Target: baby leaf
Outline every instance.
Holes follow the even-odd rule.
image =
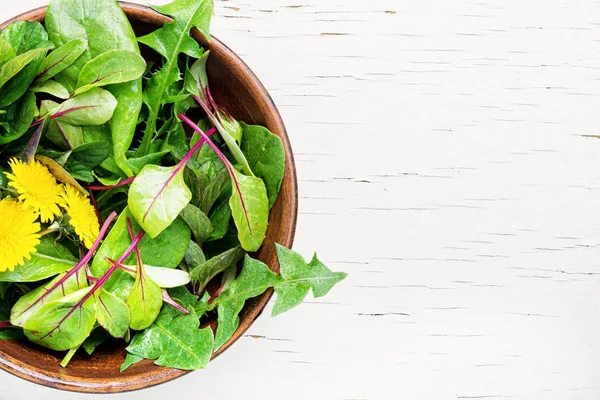
[[[241,260],[245,253],[243,249],[239,246],[237,246],[218,255],[196,266],[190,273],[198,287],[198,293],[202,292],[210,280],[211,280],[229,267],[236,264]]]
[[[146,275],[160,287],[163,288],[172,288],[186,285],[191,282],[191,277],[189,273],[179,269],[159,267],[144,264],[144,268]],[[137,265],[123,265],[132,270],[127,272],[135,276],[137,272]]]
[[[213,230],[210,219],[198,208],[190,204],[188,204],[180,213],[181,216],[189,226],[191,229],[197,242],[202,243],[209,237]]]
[[[218,306],[218,325],[215,340],[215,348],[217,349],[229,340],[239,325],[239,319],[238,315],[244,305],[246,300],[258,296],[274,284],[280,278],[263,263],[246,256],[242,270],[238,278],[232,281],[226,290],[216,298],[215,302]]]
[[[5,40],[0,37],[0,66],[10,59],[16,56],[16,52],[9,42]]]
[[[147,328],[154,322],[158,315],[162,306],[162,290],[146,273],[143,264],[137,268],[136,280],[133,288],[126,302],[127,305],[131,311],[131,319],[130,328],[136,330],[142,330]]]
[[[42,83],[39,83],[29,89],[35,93],[46,93],[58,98],[63,99],[68,99],[70,96],[69,92],[63,85],[56,81],[52,80],[48,80]]]
[[[170,167],[163,167],[155,165],[146,165],[132,184],[129,191],[128,202],[130,211],[142,228],[153,238],[159,234],[172,223],[191,200],[191,193],[185,184],[183,176],[183,163]]]
[[[50,47],[40,48],[31,50],[10,59],[5,63],[2,66],[0,70],[0,88],[21,71],[27,65],[37,58],[41,56],[47,52]]]
[[[131,321],[131,314],[129,309],[125,303],[122,300],[106,290],[100,290],[96,303],[96,317],[99,324],[110,333],[110,335],[116,338],[123,338],[129,328]]]
[[[238,237],[244,249],[248,251],[256,251],[262,244],[268,226],[269,208],[269,201],[264,183],[260,178],[245,176],[233,169],[236,184],[232,185],[232,195],[229,202],[232,212],[233,219],[238,230]]]
[[[152,48],[164,57],[165,61],[161,69],[153,75],[147,83],[145,93],[145,102],[149,109],[149,116],[146,122],[146,126],[138,156],[148,155],[152,136],[155,134],[158,116],[160,111],[161,105],[170,101],[168,94],[168,88],[181,79],[178,64],[178,57],[181,52],[196,58],[200,57],[203,53],[198,44],[190,35],[190,30],[195,27],[207,38],[210,38],[209,28],[214,6],[212,0],[176,0],[163,6],[153,6],[155,10],[161,13],[172,17],[175,21],[165,23],[163,27],[149,34],[138,39],[142,43]]]
[[[120,372],[124,371],[133,365],[138,363],[144,359],[143,357],[140,357],[136,355],[130,354],[132,353],[127,353],[125,360],[121,366],[120,368]]]
[[[11,311],[11,324],[23,327],[26,321],[44,305],[61,298],[66,295],[73,293],[83,288],[87,287],[87,282],[84,269],[82,268],[74,274],[65,279],[67,273],[61,274],[48,283],[35,289],[19,298],[19,299],[13,307]],[[60,290],[52,290],[58,283]]]
[[[285,167],[285,151],[280,138],[272,133],[267,128],[256,125],[249,125],[241,123],[243,137],[241,148],[247,159],[252,170],[256,176],[264,181],[266,187],[269,200],[269,207],[272,207],[279,193],[283,179]]]
[[[304,299],[311,288],[314,298],[325,296],[333,287],[333,286],[343,280],[348,274],[341,272],[333,272],[318,260],[315,253],[310,263],[306,263],[303,257],[299,254],[276,243],[277,252],[280,265],[281,279],[274,287],[278,296],[272,312],[273,316],[283,313],[300,304]]]
[[[59,274],[66,271],[74,266],[78,261],[70,252],[66,247],[59,242],[55,242],[55,238],[44,236],[34,252],[30,254],[30,259],[26,259],[23,265],[17,268],[13,271],[0,272],[0,281],[11,282],[36,282]]]
[[[91,295],[92,288],[88,287],[55,300],[46,304],[33,313],[23,326],[25,334],[30,341],[57,351],[68,350],[80,346],[90,334],[96,322],[94,304],[94,299]]]
[[[217,200],[224,190],[231,186],[231,180],[227,169],[223,169],[217,173],[215,177],[209,183],[206,187],[203,193],[201,205],[201,210],[206,214],[208,214]]]
[[[79,75],[75,95],[82,93],[92,88],[114,84],[128,82],[140,78],[146,70],[146,63],[142,56],[137,52],[122,50],[112,50],[106,52],[87,62],[83,67]]]
[[[87,42],[82,40],[74,39],[53,50],[44,60],[39,69],[36,84],[41,85],[58,74],[71,65],[80,57],[87,48]]]
[[[58,119],[73,125],[102,125],[110,120],[117,105],[117,101],[111,93],[101,88],[92,88],[91,90],[76,96],[66,101],[57,109],[53,113],[51,119]]]
[[[26,133],[34,119],[36,111],[36,102],[35,95],[29,91],[22,98],[8,106],[6,113],[0,114],[0,145],[9,143],[21,137]]]
[[[128,167],[136,174],[139,174],[143,167],[149,164],[160,164],[160,162],[165,155],[169,153],[169,151],[159,151],[161,152],[152,153],[145,156],[133,158],[128,158],[127,163]]]
[[[151,327],[137,334],[127,348],[127,352],[146,359],[156,360],[155,364],[166,367],[187,370],[203,369],[208,363],[213,351],[213,334],[210,327],[199,329],[199,317],[194,310],[190,310],[190,314],[182,315],[175,308],[165,308]]]
[[[81,126],[73,125],[58,119],[50,121],[46,135],[45,135],[48,140],[64,149],[73,149],[84,144],[83,131]]]

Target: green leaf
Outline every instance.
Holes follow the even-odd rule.
[[[19,339],[23,338],[23,334],[21,329],[10,327],[6,328],[0,328],[0,339],[8,340],[12,340]],[[0,296],[0,322],[4,322],[9,320],[10,311],[10,307],[9,300],[2,297],[4,296]],[[0,287],[3,286],[0,282]]]
[[[178,57],[181,52],[198,59],[203,53],[198,44],[190,35],[191,29],[196,27],[206,38],[210,39],[209,27],[214,7],[212,0],[176,0],[166,5],[152,7],[157,11],[173,18],[174,22],[166,22],[163,27],[139,39],[140,42],[152,48],[164,57],[165,61],[161,69],[152,75],[146,87],[144,100],[149,109],[149,115],[138,157],[148,153],[151,140],[156,131],[157,120],[162,105],[171,101],[168,96],[170,87],[181,79],[178,64]]]
[[[195,241],[191,240],[185,254],[184,261],[188,268],[188,270],[192,270],[198,266],[206,261],[205,255],[202,249]]]
[[[145,358],[129,353],[127,353],[125,360],[121,366],[120,368],[120,372],[122,372],[129,368],[131,366],[138,363],[144,359]]]
[[[0,36],[0,66],[10,59],[16,56],[16,52],[9,42],[4,39],[3,40]]]
[[[179,164],[172,167],[163,167],[155,165],[148,165],[143,168],[130,187],[128,199],[129,209],[142,228],[153,238],[159,234],[173,222],[190,201],[192,196],[183,179],[183,166]]]
[[[219,348],[228,341],[239,326],[239,319],[238,315],[242,309],[246,300],[260,295],[275,283],[280,278],[263,263],[246,256],[242,270],[238,278],[231,282],[228,288],[216,298],[215,302],[218,306],[218,325],[215,340],[215,349]]]
[[[144,331],[137,334],[127,348],[128,352],[146,359],[156,360],[155,365],[186,370],[193,370],[205,368],[213,354],[213,335],[210,327],[199,329],[199,317],[193,309],[188,315],[177,315],[172,308],[165,308],[151,327]]]
[[[144,167],[149,164],[160,164],[160,162],[165,155],[169,153],[169,151],[159,151],[161,152],[152,153],[141,157],[131,158],[127,160],[127,166],[132,170],[134,174],[139,174]]]
[[[65,281],[60,290],[54,290],[39,302],[38,299],[65,276],[66,272],[61,274],[48,283],[37,288],[19,298],[19,299],[13,307],[11,311],[11,317],[10,322],[16,326],[23,326],[33,313],[37,313],[43,305],[47,304],[64,296],[75,292],[83,288],[87,287],[87,282],[84,267],[75,274]]]
[[[186,285],[191,282],[191,277],[189,273],[179,269],[159,267],[144,264],[144,268],[147,276],[161,288],[172,288]],[[137,265],[124,265],[129,268],[134,272],[128,272],[135,277],[137,270]]]
[[[109,121],[112,117],[117,105],[117,100],[109,91],[99,88],[94,88],[64,102],[60,107],[53,112],[52,118],[74,125],[101,125]]]
[[[145,234],[138,246],[144,264],[157,265],[167,268],[176,268],[183,259],[190,242],[191,232],[186,223],[178,218],[166,229],[154,239]],[[129,216],[135,233],[140,232],[140,228],[127,207],[121,214],[98,250],[94,258],[90,270],[95,277],[100,277],[109,270],[110,264],[105,258],[117,259],[124,253],[131,243],[131,239],[127,227],[127,219]],[[128,296],[127,282],[133,283],[133,279],[125,272],[117,269],[103,287],[107,290],[114,293],[119,289],[126,294],[124,298]],[[130,264],[135,263],[133,256],[124,262]],[[118,280],[124,280],[125,283],[117,284]]]
[[[67,99],[71,96],[69,92],[63,85],[56,81],[52,80],[46,80],[45,82],[36,84],[35,86],[31,87],[31,91],[35,93],[46,93],[58,98],[63,99]]]
[[[156,319],[160,312],[162,305],[162,290],[146,273],[143,264],[139,264],[137,269],[135,285],[126,301],[127,305],[131,311],[131,320],[130,327],[134,330],[142,330],[148,328]]]
[[[67,163],[76,161],[87,166],[88,167],[93,169],[100,165],[107,157],[109,155],[110,147],[108,143],[100,141],[88,142],[77,147],[72,151]]]
[[[17,56],[21,55],[31,50],[38,49],[48,49],[53,45],[47,40],[48,36],[44,28],[39,22],[18,21],[11,24],[4,30],[0,33],[0,37],[9,43],[15,49]],[[44,58],[45,50],[36,59],[29,63],[21,70],[0,89],[0,108],[3,108],[13,103],[23,96],[33,81]]]
[[[224,192],[228,196],[225,198],[219,199],[216,204],[211,211],[210,216],[211,223],[213,227],[213,231],[211,235],[206,241],[212,241],[220,239],[224,237],[228,232],[232,215],[231,209],[229,205],[229,199],[231,191],[229,186],[228,188],[230,193]]]
[[[30,316],[23,326],[25,334],[30,341],[57,351],[69,350],[80,346],[90,334],[96,322],[93,296],[90,296],[91,287],[88,287],[45,304]]]
[[[123,338],[128,331],[131,321],[131,315],[130,310],[124,302],[113,294],[102,289],[97,297],[96,306],[96,317],[99,325],[108,331],[110,335],[116,338]]]
[[[206,214],[208,214],[219,197],[224,191],[229,190],[230,194],[231,180],[228,171],[225,169],[223,169],[216,174],[216,176],[209,183],[203,192],[202,202],[200,207],[202,211]],[[227,197],[231,196],[228,193]]]
[[[269,207],[272,207],[279,193],[283,179],[285,167],[285,151],[281,139],[272,133],[267,128],[256,125],[249,125],[241,123],[243,137],[241,148],[247,159],[250,166],[256,177],[261,178],[264,182],[266,187],[269,200]]]
[[[114,84],[128,82],[140,78],[146,70],[146,63],[142,56],[138,52],[123,50],[112,50],[101,54],[84,65],[79,75],[75,95],[82,93],[94,87],[99,87]]]
[[[222,253],[194,267],[190,272],[191,275],[194,281],[198,286],[198,292],[201,293],[210,281],[219,274],[228,268],[237,264],[241,260],[245,253],[243,249],[239,246],[238,246]]]
[[[198,208],[190,204],[188,204],[181,212],[180,214],[183,219],[189,226],[197,242],[201,243],[205,241],[209,237],[213,230],[211,222],[209,218]]]
[[[125,50],[139,53],[138,43],[130,23],[116,1],[110,0],[86,0],[85,9],[91,12],[82,12],[82,5],[80,0],[53,0],[47,9],[45,22],[51,40],[57,45],[61,45],[75,39],[87,40],[89,47],[84,52],[71,66],[60,73],[57,79],[71,91],[75,90],[80,72],[87,62],[104,53],[113,50]],[[132,175],[131,170],[127,167],[125,153],[132,143],[142,103],[142,79],[138,78],[128,82],[112,85],[107,88],[113,95],[117,101],[117,105],[110,123],[111,144],[113,148],[111,160],[117,171],[111,171],[117,173],[121,170],[128,175]],[[102,165],[108,169],[109,163]]]
[[[0,114],[0,145],[9,143],[23,136],[29,128],[35,117],[36,109],[36,100],[35,95],[31,92],[27,92],[22,98],[8,106],[6,113]]]
[[[315,298],[325,296],[334,286],[345,278],[348,274],[341,272],[333,272],[318,260],[315,253],[310,263],[306,263],[303,257],[299,254],[276,243],[277,252],[280,265],[280,272],[283,279],[278,282],[274,287],[278,296],[272,314],[274,316],[282,313],[300,304],[304,299],[310,288]]]
[[[68,184],[76,188],[83,194],[87,196],[88,192],[56,161],[54,159],[38,154],[35,157],[36,161],[40,162],[42,165],[46,166],[53,176],[60,182]]]
[[[38,71],[38,76],[36,80],[36,85],[42,85],[49,80],[73,64],[86,50],[88,46],[87,42],[82,40],[74,39],[53,50],[44,60]]]
[[[68,270],[74,266],[78,261],[65,246],[58,242],[54,243],[56,239],[44,236],[34,252],[30,254],[31,259],[26,259],[23,265],[18,267],[13,271],[8,271],[0,272],[0,281],[11,282],[36,282],[59,274]]]
[[[233,171],[237,181],[237,185],[232,185],[232,195],[229,202],[232,212],[233,219],[238,230],[238,237],[242,246],[245,250],[250,252],[258,250],[262,244],[268,226],[269,208],[269,202],[266,189],[263,181],[259,178],[246,176],[234,170]]]
[[[81,126],[73,125],[60,120],[51,120],[48,126],[48,129],[45,135],[47,139],[58,146],[63,149],[70,150],[82,145],[84,141],[83,136],[83,131]]]
[[[81,346],[88,355],[92,355],[98,346],[105,342],[109,337],[104,329],[98,327],[98,324],[88,338],[84,342]]]
[[[0,70],[0,88],[6,84],[9,80],[15,76],[22,70],[30,63],[39,57],[44,55],[48,51],[50,47],[40,48],[31,50],[10,59],[5,63],[2,66]]]

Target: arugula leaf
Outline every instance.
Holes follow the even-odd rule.
[[[186,315],[176,315],[180,313],[173,308],[165,308],[160,314],[157,320],[146,330],[137,334],[132,340],[131,344],[127,347],[127,351],[132,354],[146,359],[155,360],[155,365],[186,370],[195,370],[204,368],[208,363],[212,355],[213,349],[213,334],[210,327],[199,329],[199,317],[193,309]]]
[[[96,321],[94,303],[94,299],[90,294],[93,287],[87,287],[45,304],[32,314],[23,327],[25,334],[30,341],[58,351],[68,350],[80,346],[90,334]]]
[[[128,331],[131,321],[131,315],[129,307],[119,298],[113,294],[105,290],[101,289],[96,301],[96,317],[98,324],[108,331],[110,335],[116,338],[123,338]]]
[[[62,71],[73,64],[86,50],[88,46],[87,42],[82,40],[74,39],[53,50],[43,61],[39,69],[36,81],[36,85],[42,85]]]
[[[277,252],[280,265],[280,272],[283,279],[278,282],[274,287],[278,296],[272,312],[273,316],[283,313],[300,304],[311,288],[314,298],[325,296],[332,289],[334,285],[346,278],[347,274],[342,272],[333,272],[318,260],[315,253],[310,263],[306,263],[303,257],[299,254],[276,243]]]
[[[13,271],[8,271],[0,272],[0,281],[9,282],[36,282],[59,274],[66,271],[74,266],[78,261],[65,246],[58,242],[52,237],[44,236],[34,252],[31,254],[31,258],[25,260],[24,264]]]
[[[77,88],[75,91],[75,95],[82,93],[94,87],[99,87],[114,84],[128,82],[140,78],[146,70],[146,63],[143,57],[137,52],[125,50],[112,50],[101,54],[95,58],[87,62],[81,70],[78,79]]]
[[[205,241],[209,237],[213,230],[210,219],[198,208],[193,205],[189,204],[181,211],[180,215],[184,219],[191,229],[197,242],[201,243]]]
[[[241,148],[247,159],[252,170],[256,176],[264,181],[266,187],[269,200],[269,209],[273,206],[280,190],[283,179],[285,167],[285,151],[281,139],[272,133],[267,128],[256,125],[248,125],[242,122],[241,124],[243,135],[243,139]]]
[[[117,105],[117,100],[109,91],[99,88],[94,88],[86,92],[78,95],[64,102],[56,109],[52,111],[51,118],[60,120],[73,125],[101,125],[109,121],[112,117]]]
[[[209,281],[228,268],[237,264],[239,260],[241,260],[245,253],[239,245],[195,266],[190,272],[195,284],[198,289],[198,293],[202,293]]]
[[[181,52],[198,59],[203,53],[198,44],[190,35],[191,29],[195,27],[208,39],[210,39],[209,27],[214,7],[213,0],[176,0],[166,5],[152,7],[158,12],[172,17],[174,21],[165,23],[163,27],[137,40],[155,50],[165,58],[162,68],[153,74],[146,86],[144,93],[144,102],[148,105],[149,113],[143,138],[138,153],[138,157],[148,154],[152,137],[156,131],[158,117],[163,104],[172,102],[169,96],[169,89],[172,85],[181,80],[178,64],[178,57]]]

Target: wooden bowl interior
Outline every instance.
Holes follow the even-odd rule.
[[[237,119],[247,123],[264,125],[282,139],[287,154],[285,176],[280,195],[271,212],[265,243],[255,257],[268,264],[272,270],[278,272],[279,268],[274,247],[275,242],[291,248],[295,231],[297,212],[297,185],[293,155],[281,117],[267,92],[249,68],[228,48],[215,38],[208,42],[196,31],[193,36],[212,53],[207,64],[211,90],[217,102],[228,110]],[[125,345],[113,343],[99,347],[92,356],[77,354],[65,370],[59,366],[63,354],[55,353],[25,341],[10,341],[0,340],[0,367],[22,378],[48,386],[67,390],[96,393],[119,392],[139,389],[162,383],[182,376],[188,372],[155,366],[151,361],[143,361],[120,373],[119,369],[125,357]],[[162,26],[166,18],[147,7],[128,3],[120,3],[138,36]],[[240,316],[240,326],[234,335],[213,357],[222,353],[242,335],[260,314],[273,293],[269,291],[260,296],[248,301]],[[43,22],[45,11],[43,7],[21,15],[2,24],[0,28],[16,20],[27,20]]]

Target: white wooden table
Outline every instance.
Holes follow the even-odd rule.
[[[262,80],[277,103],[287,125],[296,156],[301,202],[295,249],[309,257],[314,249],[332,269],[347,271],[351,276],[321,301],[312,301],[273,320],[265,313],[242,340],[203,371],[143,392],[110,396],[115,399],[325,399],[329,400],[424,399],[600,399],[600,141],[592,135],[600,135],[600,1],[554,0],[366,0],[218,0],[212,32],[242,56]],[[0,399],[84,399],[88,396],[46,389],[1,372]],[[45,4],[47,0],[1,0],[2,20],[28,9]]]

